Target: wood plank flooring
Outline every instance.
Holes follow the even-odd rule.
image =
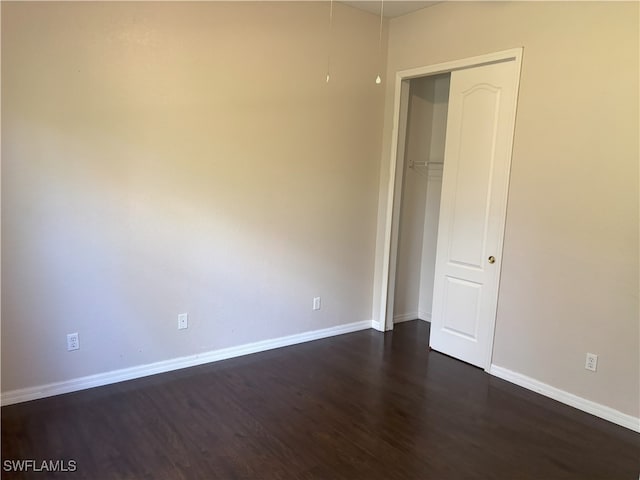
[[[637,480],[640,472],[640,435],[493,377],[475,368],[428,349],[428,323],[417,321],[398,324],[392,334],[369,330],[98,388],[2,408],[2,459],[75,460],[78,471],[64,474],[2,472],[2,478],[147,479],[307,479],[621,479]]]

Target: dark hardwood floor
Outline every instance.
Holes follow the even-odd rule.
[[[147,479],[465,479],[638,479],[640,468],[640,435],[493,377],[480,370],[428,349],[428,323],[417,321],[397,325],[393,333],[384,334],[369,330],[108,386],[2,408],[2,463],[9,459],[74,460],[78,468],[74,473],[2,473],[2,478]]]

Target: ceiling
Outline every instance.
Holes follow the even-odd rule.
[[[435,1],[409,0],[384,0],[384,17],[391,18],[403,15],[441,2]],[[341,1],[341,3],[363,10],[379,15],[380,13],[381,1],[356,0],[354,1]]]

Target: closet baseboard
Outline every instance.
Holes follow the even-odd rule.
[[[419,319],[419,316],[417,312],[409,312],[411,313],[400,314],[396,314],[393,319],[394,323],[398,323]]]
[[[394,323],[400,323],[415,320],[419,320],[429,322],[431,321],[431,315],[430,313],[419,311],[421,312],[413,312],[402,314],[398,314],[394,315]]]

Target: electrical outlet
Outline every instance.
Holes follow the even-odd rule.
[[[79,335],[76,331],[76,333],[73,333],[67,334],[67,350],[69,351],[78,350],[79,348]]]
[[[586,356],[585,369],[596,372],[597,366],[598,356],[594,354],[591,353],[587,353]]]
[[[314,297],[313,300],[313,310],[320,310],[321,306],[321,297]]]
[[[183,313],[178,315],[178,329],[187,329],[188,327],[188,313]]]

